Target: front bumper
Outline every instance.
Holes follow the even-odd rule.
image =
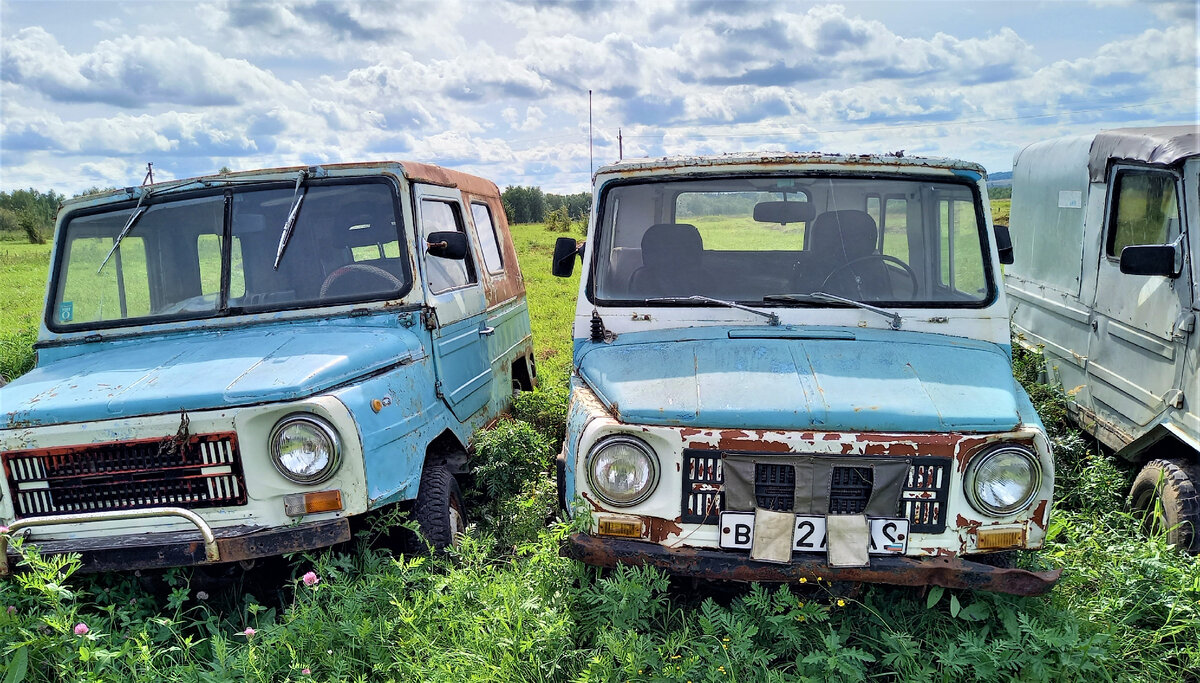
[[[955,557],[872,557],[869,567],[830,567],[822,555],[796,553],[790,565],[755,561],[740,553],[690,548],[671,549],[656,543],[599,537],[575,532],[568,537],[562,550],[565,556],[593,565],[611,567],[621,564],[656,567],[671,574],[707,579],[747,582],[776,582],[795,583],[801,579],[877,583],[908,586],[936,585],[951,588],[981,590],[1025,596],[1041,595],[1050,591],[1061,574],[1061,570],[1042,572],[996,567]]]
[[[82,562],[79,572],[123,571],[233,562],[321,548],[349,540],[351,535],[347,518],[329,520],[276,528],[239,526],[210,529],[201,519],[197,530],[40,541],[34,539],[28,542],[44,555],[70,553],[80,553]],[[5,562],[0,562],[0,577],[15,568],[19,571],[20,556],[4,543],[0,543]],[[164,516],[170,508],[145,510],[151,514],[137,515],[129,512],[119,513],[110,517]],[[43,521],[58,520],[63,524],[70,515],[36,518]],[[17,523],[13,525],[13,532],[19,531]],[[93,513],[92,518],[104,513]]]

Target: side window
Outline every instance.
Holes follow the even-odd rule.
[[[221,245],[223,237],[210,233],[204,233],[197,236],[197,250],[201,280],[201,294],[220,293]],[[234,236],[232,246],[230,284],[229,298],[242,297],[245,293],[245,282],[240,238]]]
[[[907,221],[908,215],[908,203],[906,199],[901,197],[888,197],[884,205],[883,222],[879,225],[882,253],[895,257],[908,263],[910,257],[908,241]]]
[[[479,240],[485,267],[489,273],[496,273],[503,270],[503,263],[496,233],[490,210],[486,204],[478,203],[471,203],[471,209],[476,231]]]
[[[940,280],[942,284],[976,299],[986,292],[986,282],[983,271],[984,258],[980,241],[980,230],[973,200],[967,199],[943,199],[938,202],[940,255],[939,260],[941,264]]]
[[[1180,221],[1175,179],[1170,173],[1145,170],[1123,170],[1117,172],[1112,186],[1113,202],[1110,211],[1106,251],[1108,256],[1118,259],[1124,246],[1168,244],[1178,235]]]
[[[476,279],[469,253],[463,260],[441,258],[425,253],[427,279],[431,292],[437,293],[475,283]],[[429,199],[423,199],[421,203],[421,215],[424,234],[426,238],[430,233],[442,231],[456,231],[465,233],[458,205],[451,202]]]

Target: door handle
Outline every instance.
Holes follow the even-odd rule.
[[[479,331],[480,336],[489,336],[495,333],[495,327],[482,327]]]

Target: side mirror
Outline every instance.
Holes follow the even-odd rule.
[[[465,234],[457,231],[440,231],[430,233],[427,238],[427,254],[434,256],[448,259],[461,260],[465,259],[469,251],[469,244]]]
[[[998,256],[1001,264],[1009,265],[1015,263],[1014,250],[1008,225],[995,224],[994,226],[994,233],[997,245]]]
[[[560,237],[556,239],[552,265],[552,275],[559,277],[568,277],[572,275],[576,256],[581,256],[586,243],[580,245],[574,238],[566,237]]]
[[[753,219],[757,222],[775,223],[782,224],[799,223],[811,221],[815,216],[815,210],[812,204],[806,201],[802,202],[794,201],[789,202],[783,201],[763,201],[755,204],[753,211]]]
[[[1176,245],[1138,245],[1123,247],[1120,258],[1120,271],[1126,274],[1152,276],[1162,276],[1172,278],[1179,277],[1180,271],[1177,267],[1178,254]]]

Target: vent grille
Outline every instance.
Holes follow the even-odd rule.
[[[755,498],[758,507],[769,510],[786,511],[793,509],[796,477],[794,467],[790,465],[770,464],[757,463],[755,467]]]
[[[31,517],[78,512],[125,510],[159,506],[198,508],[245,505],[246,501],[245,483],[235,433],[188,436],[184,439],[156,439],[12,452],[3,455],[3,465],[18,517]]]
[[[685,462],[681,521],[686,523],[703,524],[718,524],[720,512],[724,505],[723,488],[723,462],[720,452],[712,451],[685,451]]]
[[[873,470],[869,467],[852,467],[836,466],[832,468],[831,486],[829,502],[829,514],[860,514],[865,510],[871,494],[873,485]]]
[[[914,458],[908,472],[901,495],[902,515],[910,520],[910,533],[941,533],[946,527],[947,507],[951,459],[935,457]]]

